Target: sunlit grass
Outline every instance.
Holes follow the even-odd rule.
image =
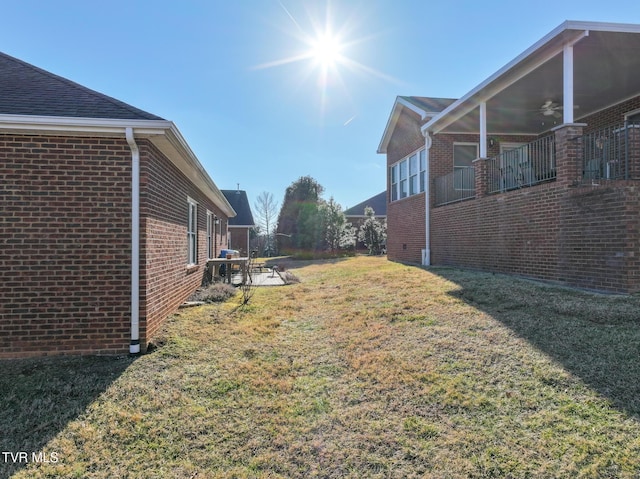
[[[438,268],[429,271],[368,257],[286,264],[302,282],[281,288],[258,288],[250,304],[240,309],[241,299],[183,310],[166,324],[158,351],[135,360],[95,359],[10,362],[1,380],[4,431],[14,417],[26,418],[30,401],[45,401],[52,387],[78,395],[71,413],[63,413],[54,400],[34,414],[30,424],[45,424],[36,434],[14,426],[8,438],[0,439],[1,450],[31,448],[58,453],[58,463],[16,467],[0,464],[18,477],[169,477],[176,478],[409,477],[458,478],[477,477],[638,477],[640,466],[640,338],[637,315],[640,298],[604,296],[542,285],[507,277]],[[78,368],[85,379],[72,389],[64,380]],[[49,374],[24,375],[32,366]],[[113,371],[103,370],[111,362]]]

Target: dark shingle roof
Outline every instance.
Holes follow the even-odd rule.
[[[236,212],[238,214],[234,217],[229,219],[229,226],[253,226],[255,225],[246,192],[242,190],[221,190],[223,194]]]
[[[162,120],[162,118],[95,91],[0,52],[0,114],[8,114],[42,116],[52,116],[86,118],[152,120]]]
[[[373,208],[376,217],[386,216],[387,212],[386,191],[383,191],[377,195],[362,202],[355,206],[348,209],[344,212],[345,216],[364,216],[364,211],[367,206]]]

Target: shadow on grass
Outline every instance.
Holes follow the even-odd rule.
[[[640,415],[640,297],[598,294],[550,285],[498,274],[472,272],[448,268],[433,267],[428,270],[460,286],[448,293],[489,314],[560,364],[568,371],[611,402],[613,406],[639,419]]]
[[[89,404],[112,384],[134,360],[127,357],[56,357],[47,358],[12,360],[0,360],[0,456],[0,477],[9,477],[32,461],[55,461],[58,451],[43,450],[48,442],[60,432],[71,421],[82,415]]]

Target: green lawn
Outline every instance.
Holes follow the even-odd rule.
[[[59,358],[0,362],[0,452],[28,452],[28,465],[0,455],[0,477],[155,478],[571,478],[640,478],[640,298],[591,294],[502,276],[440,268],[427,270],[388,262],[383,258],[356,257],[342,260],[292,263],[289,267],[302,282],[286,286],[257,289],[249,305],[240,309],[241,295],[226,303],[182,310],[168,322],[156,351],[134,360],[127,358]],[[40,454],[40,463],[32,461],[32,452]]]

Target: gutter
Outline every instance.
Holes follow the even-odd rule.
[[[431,266],[430,255],[430,149],[432,145],[432,140],[429,131],[423,131],[425,139],[425,159],[426,163],[425,168],[425,248],[422,252],[422,266]]]
[[[128,126],[125,130],[125,136],[131,150],[132,158],[132,168],[131,205],[132,203],[131,232],[131,338],[130,342],[129,353],[133,355],[140,353],[139,325],[139,298],[140,276],[139,268],[140,260],[140,159],[139,148],[135,141],[132,128]]]

